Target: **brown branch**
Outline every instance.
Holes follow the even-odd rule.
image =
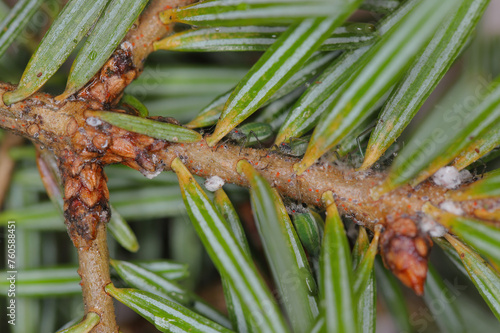
[[[107,180],[102,168],[99,163],[92,163],[84,164],[78,172],[72,167],[75,161],[70,155],[60,159],[60,169],[65,187],[64,204],[64,212],[68,233],[78,251],[79,263],[80,267],[78,271],[81,278],[81,283],[86,314],[91,311],[97,313],[100,317],[100,323],[91,331],[96,332],[118,332],[118,327],[116,323],[112,298],[104,290],[105,286],[111,282],[109,271],[109,257],[106,239],[106,225],[110,218],[109,195],[106,182]]]
[[[356,172],[351,168],[331,162],[317,163],[301,176],[297,176],[293,170],[293,166],[299,159],[262,149],[243,148],[240,153],[240,147],[227,144],[222,144],[215,148],[208,147],[205,141],[192,144],[171,144],[163,156],[166,165],[170,164],[174,157],[180,157],[192,173],[206,178],[217,175],[229,183],[247,187],[249,183],[236,172],[236,164],[241,159],[249,160],[272,185],[277,188],[282,195],[310,205],[321,207],[321,195],[328,190],[332,191],[341,213],[352,217],[359,223],[371,228],[377,223],[385,223],[389,215],[395,218],[406,216],[418,216],[424,203],[428,201],[437,206],[445,200],[445,194],[447,190],[428,181],[416,188],[412,188],[408,185],[383,196],[378,200],[373,200],[370,195],[370,190],[384,179],[385,173],[371,170],[364,172]],[[456,203],[467,215],[475,215],[478,209],[492,210],[500,208],[500,200],[489,199],[474,202],[468,201]]]
[[[100,321],[93,331],[98,332],[118,332],[115,318],[112,298],[105,292],[104,287],[111,282],[109,274],[109,258],[106,241],[106,224],[109,220],[110,214],[108,203],[109,195],[106,185],[106,178],[98,164],[88,164],[76,175],[71,176],[66,166],[71,165],[71,158],[66,158],[66,164],[58,168],[52,155],[45,150],[37,150],[37,164],[45,187],[50,198],[59,206],[59,201],[62,197],[61,190],[61,182],[66,185],[64,203],[64,210],[68,232],[78,252],[80,266],[78,271],[81,277],[81,283],[85,308],[85,313],[92,312],[97,313],[100,317]],[[63,171],[62,175],[59,171]]]
[[[62,199],[61,188],[61,182],[66,185],[64,203],[64,210],[68,232],[78,252],[80,266],[78,271],[81,277],[81,283],[86,314],[93,312],[100,316],[100,323],[94,328],[93,332],[118,332],[115,318],[112,298],[105,292],[104,287],[111,282],[109,274],[109,258],[106,241],[106,224],[109,220],[110,214],[108,203],[109,195],[106,185],[106,180],[101,167],[97,164],[87,164],[77,175],[73,175],[67,170],[67,166],[71,164],[71,158],[65,158],[66,164],[58,167],[52,155],[45,150],[37,150],[37,164],[45,187],[49,196],[59,206],[63,206],[58,202]]]
[[[80,265],[78,272],[81,277],[81,282],[84,299],[85,313],[94,312],[100,316],[100,322],[91,332],[118,332],[118,328],[116,322],[112,297],[105,292],[104,287],[111,282],[109,270],[109,257],[106,239],[106,224],[101,222],[96,231],[96,237],[89,248],[77,248]]]
[[[173,8],[186,5],[194,2],[194,0],[158,0],[152,2],[140,17],[134,26],[129,32],[120,46],[114,53],[108,61],[89,83],[76,94],[76,97],[89,103],[92,102],[91,107],[98,109],[109,109],[118,102],[124,89],[142,72],[145,60],[150,53],[154,51],[153,47],[153,43],[161,38],[171,31],[173,31],[173,24],[169,25],[164,25],[159,19],[159,13],[166,9]]]

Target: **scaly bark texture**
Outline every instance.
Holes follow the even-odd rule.
[[[109,220],[111,212],[109,206],[109,193],[106,182],[106,177],[100,165],[96,163],[83,164],[81,168],[71,168],[74,160],[69,155],[60,159],[63,182],[65,186],[64,205],[65,222],[70,236],[78,252],[80,266],[78,272],[81,278],[81,284],[84,297],[85,315],[89,312],[96,312],[100,317],[100,322],[93,330],[93,332],[117,332],[117,327],[112,298],[104,290],[105,286],[111,282],[109,271],[109,257],[106,239],[106,224]]]
[[[60,160],[62,173],[64,187],[64,206],[65,222],[71,239],[77,249],[89,249],[97,238],[98,229],[109,221],[110,216],[109,199],[109,193],[106,182],[106,177],[100,165],[96,163],[91,163],[82,165],[81,169],[70,168],[74,159],[66,157]]]
[[[46,94],[37,93],[23,101],[6,107],[3,102],[3,93],[15,89],[13,85],[0,83],[0,127],[25,137],[49,149],[57,158],[64,188],[64,207],[68,232],[79,254],[83,293],[86,312],[93,311],[101,315],[101,322],[93,332],[114,332],[118,330],[114,318],[111,298],[104,292],[104,286],[110,282],[107,247],[105,239],[106,223],[109,219],[108,192],[103,167],[109,164],[122,163],[151,177],[169,168],[174,158],[179,157],[192,173],[204,177],[217,175],[229,183],[248,187],[248,182],[236,172],[236,163],[243,158],[250,161],[259,171],[282,195],[310,205],[321,206],[321,195],[327,191],[332,191],[341,214],[351,216],[358,223],[371,229],[378,223],[386,226],[381,238],[381,253],[387,266],[405,283],[418,293],[422,293],[427,269],[427,260],[432,243],[428,235],[422,232],[419,226],[422,215],[421,208],[426,201],[438,205],[445,200],[446,190],[427,181],[415,189],[405,186],[374,201],[370,195],[370,190],[381,182],[386,174],[373,171],[359,172],[337,163],[325,162],[317,163],[301,176],[295,174],[292,167],[299,160],[263,149],[243,149],[226,143],[210,149],[205,141],[192,144],[170,143],[121,129],[99,120],[91,110],[111,110],[115,112],[126,112],[114,109],[126,86],[141,73],[144,59],[153,50],[152,43],[167,33],[172,27],[162,25],[157,14],[162,10],[194,2],[188,0],[178,1],[154,0],[109,60],[87,85],[76,94],[63,100],[57,100]],[[500,199],[456,203],[468,215],[480,217],[496,216],[500,208]]]

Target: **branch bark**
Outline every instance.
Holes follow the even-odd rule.
[[[94,312],[100,316],[99,324],[91,332],[118,332],[118,327],[116,323],[112,297],[107,294],[104,289],[106,285],[111,282],[109,271],[109,256],[106,239],[106,223],[100,223],[96,231],[96,237],[89,248],[82,247],[77,248],[80,265],[78,272],[81,278],[81,282],[84,299],[85,313]]]

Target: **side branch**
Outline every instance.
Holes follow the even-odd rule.
[[[59,159],[59,166],[64,187],[64,216],[69,236],[78,252],[79,266],[78,272],[81,278],[81,282],[85,313],[94,312],[100,316],[100,322],[92,331],[98,333],[118,332],[112,298],[104,290],[105,286],[110,283],[109,258],[106,228],[111,215],[109,204],[109,192],[106,183],[107,179],[100,164],[96,163],[85,164],[77,174],[72,166],[75,162],[75,158],[70,154]]]
[[[159,13],[164,10],[190,4],[195,0],[153,0],[142,14],[134,26],[126,36],[121,44],[113,54],[108,61],[86,86],[81,89],[76,95],[77,99],[85,100],[92,108],[99,109],[109,109],[118,102],[125,88],[136,78],[142,73],[144,63],[148,55],[154,51],[153,46],[153,42],[159,40],[172,30],[173,32],[173,24],[169,25],[164,25],[159,18]]]
[[[39,150],[37,156],[37,162],[44,185],[50,198],[55,201],[64,210],[65,222],[70,237],[78,252],[79,266],[78,272],[81,278],[81,285],[86,315],[90,312],[99,315],[100,321],[92,332],[118,332],[118,327],[116,323],[112,298],[105,292],[104,287],[110,282],[109,265],[109,257],[106,239],[106,225],[110,218],[109,199],[109,194],[106,184],[106,178],[100,165],[95,163],[86,164],[77,175],[68,166],[74,164],[74,158],[67,156],[59,161],[59,167],[51,154],[46,151]],[[64,185],[64,203],[59,203],[61,196],[61,185]]]

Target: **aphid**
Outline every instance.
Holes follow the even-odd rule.
[[[238,143],[246,147],[254,145],[257,143],[261,143],[266,141],[272,137],[273,133],[272,129],[270,125],[266,123],[260,123],[255,122],[251,123],[248,123],[241,126],[232,130],[228,135],[229,139]]]
[[[305,136],[307,137],[298,138],[294,137],[290,138],[289,142],[283,142],[278,145],[279,150],[284,154],[296,157],[299,157],[305,154],[306,151],[309,143],[310,137],[311,136]]]

